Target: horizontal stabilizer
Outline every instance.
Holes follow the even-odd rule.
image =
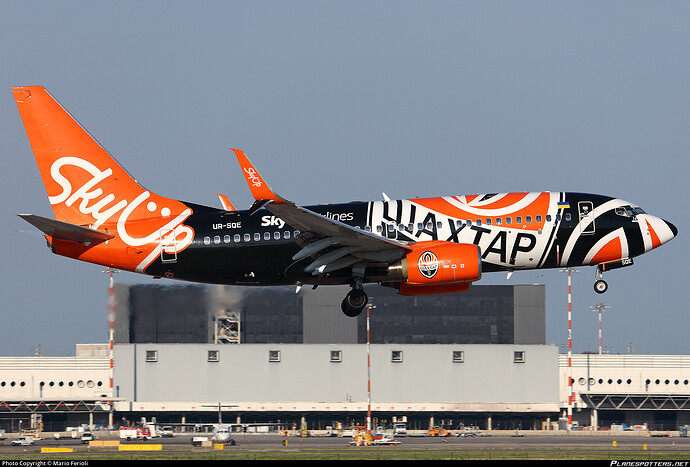
[[[108,240],[114,238],[114,235],[84,227],[39,216],[30,214],[18,214],[18,216],[36,227],[47,235],[57,239],[76,242],[82,244],[89,245],[92,243],[100,243]]]

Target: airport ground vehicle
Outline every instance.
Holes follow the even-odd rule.
[[[120,427],[120,439],[125,439],[129,441],[133,439],[139,439],[146,440],[152,437],[150,429],[147,427]]]
[[[396,423],[393,428],[393,432],[394,436],[406,436],[407,434],[406,423]]]
[[[34,445],[34,438],[31,436],[19,436],[19,437],[12,441],[11,444],[13,446],[27,446]]]
[[[372,445],[396,445],[401,444],[401,442],[395,439],[393,435],[389,434],[383,434],[380,438],[376,439],[376,438],[372,441]]]
[[[191,442],[192,446],[201,446],[205,443],[210,441],[208,437],[196,436],[192,438]]]
[[[94,434],[90,432],[84,432],[81,437],[81,443],[83,444],[87,444],[91,441],[95,440]]]
[[[428,430],[428,436],[435,437],[445,437],[450,436],[452,435],[450,431],[441,427],[434,426],[430,426]]]
[[[172,427],[168,426],[164,426],[159,430],[158,431],[161,437],[173,437],[173,432]]]

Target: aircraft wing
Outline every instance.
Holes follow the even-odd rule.
[[[47,235],[57,239],[71,241],[87,245],[94,243],[99,243],[114,238],[114,235],[92,229],[31,214],[18,214],[18,216],[36,227]]]
[[[273,192],[243,152],[233,148],[245,176],[250,189],[256,201],[249,212],[254,212],[262,207],[283,220],[289,225],[301,232],[300,238],[307,244],[292,258],[298,260],[311,256],[316,259],[304,269],[314,275],[326,273],[350,266],[365,266],[371,263],[389,263],[399,260],[412,250],[407,243],[392,239],[384,238],[349,225],[326,217],[297,205]]]

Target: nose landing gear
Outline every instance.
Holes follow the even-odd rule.
[[[595,273],[596,280],[594,284],[594,289],[596,293],[601,294],[605,293],[608,289],[608,285],[607,282],[603,280],[603,273],[601,267],[597,266]]]
[[[341,308],[344,314],[349,317],[357,317],[368,303],[368,297],[361,285],[361,283],[356,283],[351,291],[345,297],[341,304]]]

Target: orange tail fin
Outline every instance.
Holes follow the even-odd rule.
[[[88,225],[95,229],[103,224],[115,222],[124,215],[127,220],[175,216],[187,209],[182,203],[158,196],[145,190],[131,177],[42,86],[14,87],[13,92],[51,204],[57,220],[83,226]]]

